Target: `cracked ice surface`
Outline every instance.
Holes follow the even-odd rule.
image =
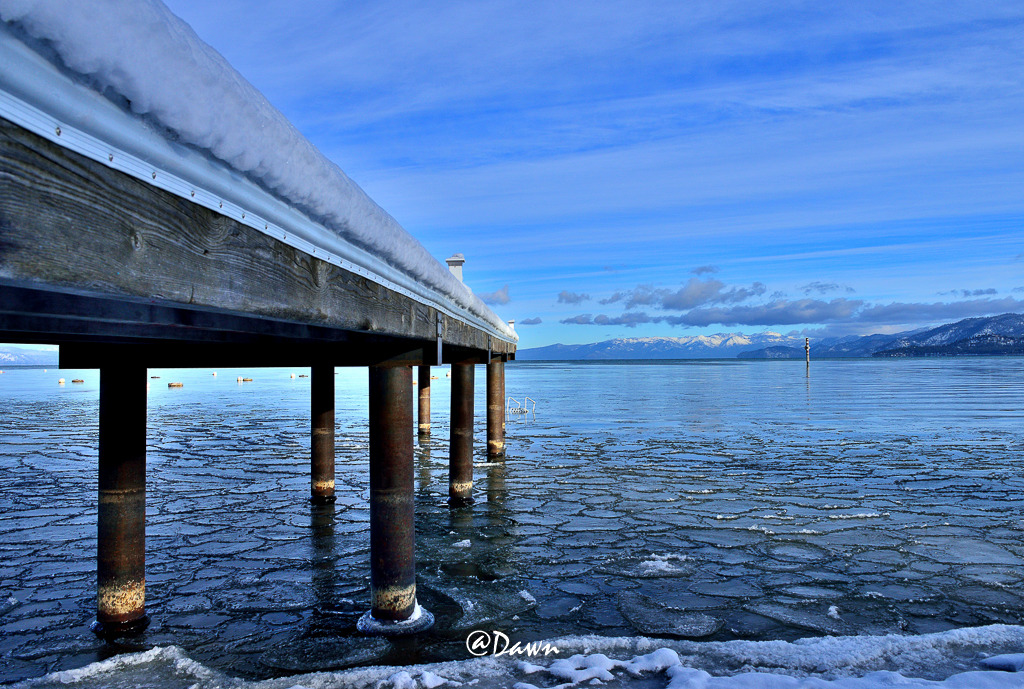
[[[1020,624],[1024,523],[1024,359],[814,362],[810,379],[792,362],[696,362],[676,364],[513,364],[507,369],[508,392],[538,399],[537,413],[509,419],[506,462],[484,462],[482,385],[478,388],[476,506],[449,512],[447,505],[447,379],[434,380],[434,434],[416,453],[419,600],[439,621],[414,649],[355,636],[354,622],[368,606],[366,371],[341,369],[338,377],[337,504],[332,510],[308,507],[308,379],[290,379],[288,370],[257,370],[252,384],[236,385],[234,373],[174,372],[186,387],[175,392],[154,384],[149,397],[148,608],[154,624],[135,648],[176,645],[194,659],[237,676],[254,678],[372,663],[401,665],[466,658],[465,634],[484,627],[526,641],[592,633],[608,637],[655,636],[660,643],[791,640],[822,635],[918,635],[996,623]],[[0,650],[6,680],[80,666],[99,658],[100,647],[85,627],[94,611],[96,372],[83,372],[87,385],[57,389],[55,370],[4,373],[7,405],[0,443],[5,480],[0,495]],[[977,668],[976,647],[972,653],[871,667],[937,678]],[[715,672],[740,672],[743,663],[723,663]]]

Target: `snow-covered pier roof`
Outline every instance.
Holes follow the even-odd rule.
[[[186,25],[157,0],[106,0],[101,11],[92,3],[52,2],[0,2],[0,117],[77,154],[220,215],[476,329],[514,348],[515,333],[335,165],[321,154],[278,110]]]

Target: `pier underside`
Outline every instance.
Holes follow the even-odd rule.
[[[312,368],[310,498],[316,504],[334,500],[334,367],[369,366],[370,422],[374,432],[369,459],[374,482],[371,490],[373,607],[361,628],[372,634],[411,633],[428,627],[433,617],[416,602],[412,480],[413,404],[411,366],[420,367],[420,430],[429,433],[429,366],[450,363],[463,372],[477,364],[500,367],[515,355],[515,342],[496,335],[475,320],[320,258],[240,222],[60,146],[13,123],[0,119],[0,342],[59,344],[61,368],[100,368],[99,490],[97,632],[107,637],[145,629],[145,490],[146,368],[305,366]],[[472,503],[472,459],[461,445],[452,469],[467,486],[460,505]],[[472,384],[466,392],[452,394],[468,424],[472,443]],[[503,443],[504,417],[489,413],[487,434]],[[488,376],[489,399],[504,400],[504,376]]]

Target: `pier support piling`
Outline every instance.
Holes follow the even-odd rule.
[[[315,504],[327,504],[335,502],[335,392],[334,365],[321,365],[311,366],[311,501]]]
[[[504,362],[488,362],[486,369],[487,428],[487,453],[489,458],[503,457],[505,453],[505,395]]]
[[[449,505],[454,508],[473,504],[473,446],[474,396],[474,363],[453,363],[451,374],[451,418],[449,480]]]
[[[430,374],[431,366],[418,366],[417,387],[418,385],[418,436],[423,437],[430,435],[430,402],[431,398],[430,379]]]
[[[371,586],[372,608],[358,620],[357,628],[363,633],[374,635],[391,635],[410,634],[428,629],[433,623],[433,616],[418,605],[416,595],[415,562],[414,479],[412,425],[412,372],[409,366],[372,366],[369,375],[369,407]]]
[[[100,368],[99,443],[97,557],[97,617],[91,628],[97,635],[109,638],[140,633],[150,623],[145,611],[145,545],[147,370],[142,365]]]

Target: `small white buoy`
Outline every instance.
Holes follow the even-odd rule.
[[[297,376],[293,373],[289,375],[291,379],[295,379],[296,377]]]
[[[242,376],[238,376],[237,378],[237,382],[242,382]]]
[[[58,382],[59,385],[63,385],[65,384],[65,380],[64,378],[60,378]]]
[[[212,375],[212,376],[216,377],[217,376],[217,372],[213,372]]]

